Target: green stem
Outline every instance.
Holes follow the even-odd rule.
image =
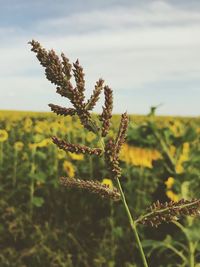
[[[162,150],[163,154],[165,154],[169,161],[173,170],[174,173],[176,169],[176,164],[174,158],[172,157],[166,144],[160,136],[159,134],[154,128],[152,124],[152,121],[151,124],[154,135],[158,141]]]
[[[13,169],[14,167],[13,172],[13,188],[16,184],[16,180],[17,166],[17,151],[15,149],[14,153],[14,156]]]
[[[139,179],[138,186],[138,191],[136,199],[136,209],[137,211],[140,210],[141,206],[141,193],[139,192],[142,192],[142,188],[145,188],[143,187],[144,185],[144,179]],[[140,166],[139,171],[139,177],[143,177],[143,168],[144,167]]]
[[[0,172],[2,170],[3,162],[3,142],[0,142]]]
[[[191,241],[189,236],[184,226],[178,222],[177,221],[173,221],[174,224],[179,228],[180,228],[183,233],[184,233],[188,243],[188,250],[189,256],[188,254],[189,267],[195,267],[195,247],[193,242]]]
[[[191,267],[195,267],[195,262],[194,253],[195,251],[193,242],[190,241],[188,245],[189,245],[189,266]]]
[[[31,178],[30,189],[30,217],[32,217],[33,211],[33,204],[34,190],[34,180],[35,179]]]
[[[169,244],[168,244],[164,246],[168,247],[167,248],[171,250],[180,257],[183,261],[183,263],[187,263],[187,259],[182,252],[177,250],[176,248]]]
[[[32,155],[32,160],[30,174],[31,174],[30,178],[31,176],[30,187],[30,218],[32,218],[33,212],[33,201],[35,188],[34,183],[34,178],[33,176],[35,172],[35,156],[36,148],[33,148]]]
[[[114,202],[110,201],[110,208],[111,212],[109,220],[110,223],[111,233],[110,239],[111,243],[112,250],[111,253],[111,259],[114,263],[115,259],[115,254],[116,250],[115,243],[114,228],[115,227],[114,222],[114,212],[113,203]]]
[[[83,257],[83,262],[86,267],[89,267],[89,265],[87,261],[87,252],[86,254],[85,250],[77,239],[70,233],[69,232],[68,236],[74,243],[82,253]]]
[[[58,150],[54,148],[53,155],[54,153],[54,166],[53,167],[56,178],[58,175],[58,162],[59,164],[58,159],[58,154],[57,156],[58,152],[57,153]]]
[[[123,190],[121,186],[121,184],[118,178],[117,177],[117,181],[118,185],[122,200],[123,204],[129,219],[130,224],[134,234],[136,242],[138,246],[141,257],[143,264],[144,267],[148,267],[148,266],[144,252],[142,246],[139,236],[137,231],[136,224],[131,214],[127,203],[126,200]]]
[[[147,261],[144,253],[140,239],[137,231],[136,224],[136,223],[133,218],[129,209],[129,207],[126,201],[126,199],[120,182],[118,178],[117,177],[117,181],[121,197],[122,201],[128,217],[129,218],[129,222],[134,234],[136,242],[138,246],[140,254],[143,264],[144,267],[148,267]],[[103,152],[105,151],[105,148],[104,139],[100,136],[98,131],[96,131],[96,133],[99,137]]]

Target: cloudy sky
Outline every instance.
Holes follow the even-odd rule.
[[[151,106],[162,104],[159,108],[158,113],[172,115],[200,115],[200,1],[176,0],[155,1],[147,0],[63,0],[0,0],[0,109],[30,110],[45,111],[49,110],[47,103],[62,104],[69,104],[66,100],[57,95],[54,87],[44,78],[44,71],[37,61],[27,42],[33,39],[40,41],[42,45],[48,49],[54,48],[58,53],[63,52],[73,61],[78,58],[86,73],[87,89],[87,96],[91,92],[97,79],[103,77],[106,82],[114,91],[115,112],[122,112],[126,110],[130,113],[146,114]],[[95,111],[101,111],[99,106]]]

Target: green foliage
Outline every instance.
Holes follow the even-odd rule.
[[[112,203],[99,199],[95,196],[61,187],[58,183],[58,177],[71,174],[84,179],[94,178],[100,181],[104,178],[109,178],[104,166],[103,160],[94,156],[77,159],[68,153],[64,154],[53,145],[49,139],[53,134],[76,143],[95,145],[97,141],[83,129],[77,119],[67,118],[57,118],[49,114],[6,113],[0,112],[0,129],[4,129],[8,134],[8,139],[0,143],[0,241],[0,267],[33,267],[37,266],[68,267],[97,266],[122,267],[135,267],[132,262],[140,263],[136,248],[132,244],[132,235],[122,205],[118,203]],[[126,193],[130,209],[136,211],[136,215],[144,213],[147,206],[157,199],[161,201],[169,200],[167,192],[172,191],[172,196],[180,198],[200,197],[199,189],[200,179],[199,167],[200,163],[199,120],[187,118],[160,118],[153,115],[146,117],[132,116],[127,141],[128,147],[125,153],[134,159],[140,154],[137,165],[127,158],[121,158],[121,165],[123,169],[122,183]],[[160,262],[159,266],[188,266],[188,262],[184,263],[182,253],[189,260],[188,250],[194,248],[195,267],[199,266],[199,219],[184,218],[180,225],[168,224],[159,227],[159,229],[139,228],[144,240],[143,244],[149,258],[150,266],[155,266],[155,262]],[[152,160],[150,165],[144,164],[151,153],[146,151],[154,151],[158,151],[161,157]],[[115,116],[113,120],[113,135],[119,122],[119,118]],[[169,177],[174,177],[174,182],[169,189],[165,183]],[[22,142],[22,146],[16,142]]]

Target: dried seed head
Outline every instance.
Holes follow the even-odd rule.
[[[109,130],[110,126],[110,119],[112,118],[113,100],[113,93],[112,89],[107,86],[104,87],[105,102],[105,106],[103,107],[103,111],[99,118],[102,123],[102,137],[105,137],[107,134]]]
[[[95,89],[94,89],[92,94],[86,105],[86,109],[88,110],[92,110],[95,106],[98,100],[102,90],[103,90],[103,86],[104,80],[102,79],[98,79],[100,80],[96,82]]]
[[[31,44],[32,48],[31,47],[31,51],[35,52],[38,59],[40,63],[43,67],[46,67],[48,63],[49,59],[48,58],[48,52],[43,48],[41,46],[39,42],[33,40],[30,42],[28,43]]]
[[[199,216],[200,214],[200,199],[196,199],[188,200],[182,199],[177,202],[172,201],[163,203],[161,203],[158,201],[152,204],[148,210],[149,212],[145,215],[140,217],[135,221],[144,225],[148,225],[156,227],[160,224],[164,222],[168,222],[168,223],[172,221],[177,220],[182,216],[190,215],[191,216]]]
[[[115,143],[113,139],[109,139],[106,144],[105,151],[105,153],[106,161],[113,177],[115,178],[119,178],[121,175],[121,169],[119,166],[119,153],[123,143],[125,142],[126,133],[128,126],[128,118],[127,113],[123,113],[121,117],[121,120],[119,128],[117,137],[115,141]]]
[[[106,143],[105,150],[105,156],[106,162],[111,173],[113,178],[117,179],[118,178],[121,176],[121,168],[119,167],[119,163],[117,154],[115,152],[115,145],[113,139],[109,139]]]
[[[76,110],[72,108],[67,108],[59,106],[60,105],[49,104],[50,109],[51,107],[51,111],[52,111],[58,115],[62,115],[66,116],[68,115],[72,116],[76,114]]]
[[[94,193],[98,195],[103,198],[108,198],[113,200],[116,201],[120,200],[120,194],[116,188],[112,188],[112,189],[108,186],[100,183],[100,182],[92,180],[84,180],[61,177],[60,179],[60,183],[65,186],[71,188],[78,188],[89,192]]]
[[[63,66],[62,70],[65,75],[65,79],[66,77],[69,81],[70,80],[72,76],[71,77],[71,72],[72,66],[69,61],[69,60],[65,55],[64,53],[61,53],[62,62],[62,66]]]
[[[98,156],[102,154],[102,149],[98,148],[92,148],[85,146],[80,146],[82,145],[68,143],[63,140],[61,140],[56,137],[52,137],[53,142],[61,149],[67,152],[70,152],[80,154],[80,153],[83,154],[96,155]]]
[[[115,153],[118,155],[123,144],[125,142],[126,134],[128,126],[128,117],[126,111],[125,113],[121,115],[121,120],[119,128],[117,137],[115,143]]]
[[[74,67],[73,72],[76,83],[76,87],[79,93],[81,100],[83,101],[85,97],[84,96],[85,86],[85,82],[84,78],[85,74],[84,75],[83,69],[80,65],[78,59],[77,60],[73,65]]]
[[[38,59],[41,64],[45,69],[45,73],[47,78],[49,81],[57,86],[57,93],[58,93],[62,96],[68,97],[71,100],[73,93],[73,87],[69,80],[71,76],[70,71],[71,73],[71,66],[68,62],[68,59],[62,54],[61,56],[63,60],[62,62],[56,54],[54,50],[50,50],[48,53],[44,47],[43,49],[39,42],[32,40],[30,43],[32,47],[31,51],[35,52]]]
[[[92,122],[91,116],[84,102],[84,97],[85,83],[83,69],[79,64],[78,59],[73,65],[73,72],[75,79],[76,84],[76,88],[73,88],[71,81],[70,83],[72,66],[69,62],[68,58],[62,53],[61,55],[61,59],[57,56],[53,49],[48,52],[43,48],[42,49],[41,45],[37,42],[33,40],[30,43],[32,47],[31,51],[35,52],[37,57],[41,64],[45,69],[46,76],[49,81],[57,86],[56,89],[58,94],[69,99],[73,105],[76,112],[80,119],[83,126],[87,129],[94,132],[99,128]],[[63,108],[59,108],[54,106],[53,111],[60,115],[60,114],[64,115],[66,113],[72,114],[74,113],[73,109],[69,109],[65,110]]]

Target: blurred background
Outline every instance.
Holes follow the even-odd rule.
[[[45,77],[43,68],[39,63],[28,42],[34,39],[38,41],[48,50],[53,48],[59,56],[63,51],[72,63],[78,58],[84,69],[86,84],[86,98],[90,96],[98,79],[102,77],[114,91],[114,114],[112,120],[112,125],[107,138],[116,137],[120,121],[120,113],[127,111],[130,119],[126,142],[123,147],[120,156],[120,165],[123,171],[121,181],[131,210],[135,218],[145,213],[148,207],[157,200],[161,202],[185,199],[200,198],[200,119],[199,115],[200,83],[199,73],[200,69],[200,1],[194,1],[106,0],[96,1],[64,0],[54,1],[0,0],[0,160],[0,267],[138,267],[142,265],[130,226],[121,202],[113,202],[88,193],[63,187],[57,182],[60,176],[93,180],[97,180],[111,188],[116,185],[106,167],[103,157],[91,156],[61,151],[53,143],[51,137],[56,136],[68,142],[94,147],[101,147],[98,136],[84,128],[76,116],[60,116],[50,113],[49,103],[70,107],[69,101],[56,94],[56,89]],[[150,267],[200,267],[200,219],[186,216],[177,223],[164,224],[156,228],[137,226]],[[98,113],[102,112],[104,101],[103,95],[94,111],[93,118],[98,121]]]

